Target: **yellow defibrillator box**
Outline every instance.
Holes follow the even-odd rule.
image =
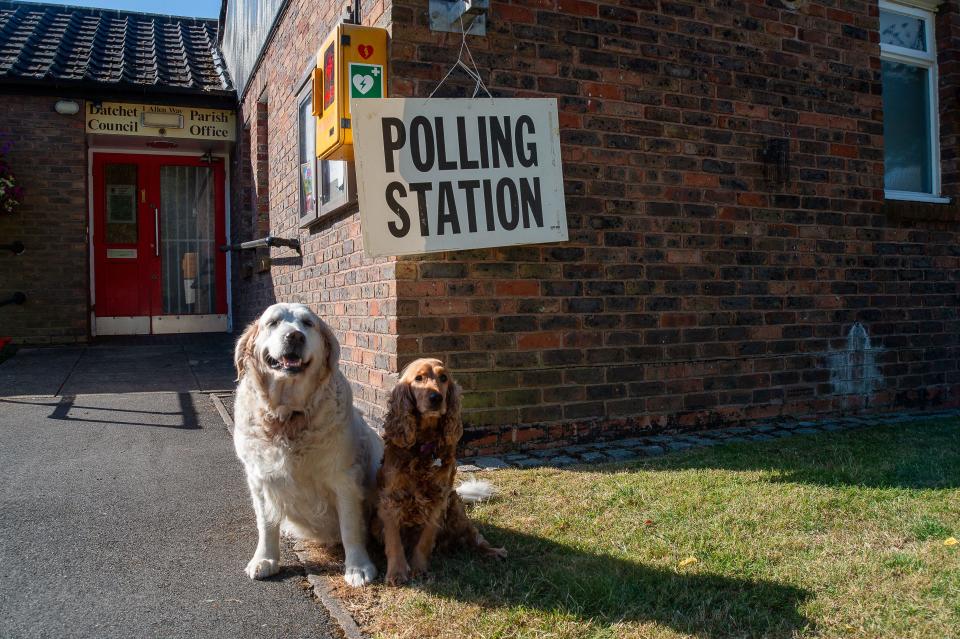
[[[386,98],[387,76],[387,30],[379,28],[340,23],[334,28],[317,54],[317,68],[314,73],[313,112],[317,117],[316,136],[316,153],[318,158],[329,160],[353,160],[353,143],[350,102],[353,98]]]

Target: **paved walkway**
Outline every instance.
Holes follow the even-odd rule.
[[[251,582],[242,570],[256,544],[254,520],[243,475],[222,422],[205,390],[232,387],[229,338],[204,343],[106,343],[83,348],[25,349],[0,366],[0,568],[0,634],[4,637],[337,637],[323,608],[312,599],[299,563],[291,553],[283,558],[286,568],[276,580]]]
[[[48,396],[102,393],[151,392],[167,391],[174,392],[233,390],[235,374],[232,363],[233,336],[222,334],[204,335],[175,335],[101,339],[92,345],[42,348],[21,348],[13,358],[0,365],[0,396]]]
[[[872,426],[946,417],[960,416],[960,409],[935,411],[894,413],[834,418],[815,421],[802,421],[786,419],[743,426],[689,433],[663,434],[502,455],[470,457],[460,461],[459,470],[468,472],[514,468],[561,467],[579,464],[590,464],[636,460],[688,449],[735,442],[766,441],[786,437],[847,430]]]

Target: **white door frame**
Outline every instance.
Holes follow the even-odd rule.
[[[196,151],[177,151],[140,149],[125,147],[99,146],[87,148],[87,176],[88,214],[87,239],[88,245],[89,280],[90,330],[92,336],[111,335],[150,334],[150,316],[125,318],[109,317],[97,317],[95,309],[96,299],[95,280],[95,249],[94,245],[95,225],[93,170],[93,156],[97,153],[119,153],[133,155],[194,156],[203,155]],[[171,318],[180,316],[168,316],[171,320],[168,327],[159,331],[155,330],[154,334],[167,333],[191,332],[198,327],[200,332],[232,332],[233,317],[232,312],[232,255],[227,251],[226,258],[226,291],[227,311],[226,315],[201,316],[205,318],[217,318],[199,322],[185,322],[178,324]],[[211,154],[224,160],[224,199],[225,233],[228,243],[231,236],[231,179],[229,153],[219,152]],[[143,329],[142,321],[146,321],[146,330]],[[222,326],[225,328],[211,328],[211,326]]]

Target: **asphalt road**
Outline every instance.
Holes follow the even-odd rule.
[[[166,392],[0,398],[0,637],[234,637],[337,637],[323,608],[312,599],[295,559],[288,553],[282,575],[272,581],[252,582],[242,571],[255,546],[254,518],[242,472],[225,429],[208,396],[198,392]]]

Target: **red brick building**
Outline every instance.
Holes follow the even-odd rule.
[[[218,37],[237,110],[238,131],[227,162],[230,242],[270,236],[299,239],[303,254],[283,247],[230,253],[228,317],[236,330],[274,301],[307,302],[333,326],[343,345],[343,367],[362,409],[380,418],[399,368],[421,354],[442,357],[467,391],[465,448],[470,452],[562,442],[652,428],[706,427],[762,418],[957,404],[960,399],[960,234],[958,139],[960,135],[960,3],[956,0],[676,0],[544,0],[489,3],[484,34],[467,37],[487,86],[496,97],[555,97],[559,109],[569,242],[380,259],[365,259],[350,165],[312,162],[309,76],[319,46],[350,4],[337,0],[225,1]],[[360,23],[386,28],[390,33],[389,96],[427,97],[456,60],[461,35],[432,29],[429,0],[363,0],[357,4]],[[437,95],[469,96],[474,83],[456,72]],[[304,197],[303,167],[320,177],[317,193]],[[77,336],[95,332],[78,319]]]
[[[216,46],[217,21],[32,3],[0,4],[0,149],[11,146],[4,157],[24,191],[22,204],[11,214],[0,214],[0,246],[19,242],[26,248],[21,255],[0,248],[0,337],[12,337],[16,342],[34,344],[84,342],[97,335],[228,329],[226,256],[218,255],[216,243],[226,241],[226,160],[234,134],[235,95]],[[24,304],[8,303],[18,292],[27,297]]]
[[[954,404],[960,399],[960,280],[958,135],[960,131],[960,2],[912,0],[901,3],[810,1],[552,0],[490,3],[484,36],[469,36],[469,44],[488,86],[497,97],[548,96],[559,101],[569,242],[377,260],[363,258],[357,208],[340,208],[301,228],[298,192],[297,92],[323,38],[339,18],[341,2],[292,1],[282,5],[248,80],[238,80],[245,140],[234,157],[234,173],[247,176],[234,194],[235,240],[268,233],[302,239],[302,260],[276,248],[269,271],[258,255],[238,259],[234,295],[236,320],[248,321],[269,301],[306,301],[333,325],[344,345],[344,368],[364,409],[379,416],[399,366],[420,355],[440,356],[453,367],[466,393],[468,451],[557,442],[653,427],[701,427],[762,418]],[[390,29],[390,96],[428,96],[456,59],[460,35],[431,30],[428,0],[360,3],[361,23]],[[463,76],[445,95],[465,95],[474,85]]]

